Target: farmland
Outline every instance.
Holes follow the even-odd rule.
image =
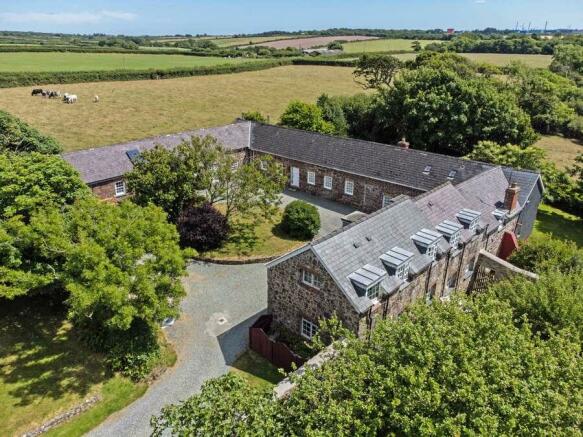
[[[37,53],[31,52],[19,52],[15,53],[0,53],[0,72],[42,72],[65,71],[95,71],[129,69],[133,70],[158,69],[167,69],[179,67],[198,67],[249,61],[249,59],[227,59],[219,57],[201,57],[177,55],[136,54],[94,53],[78,53],[56,52]]]
[[[343,49],[345,53],[381,52],[407,50],[411,52],[413,40],[407,39],[376,39],[374,40],[360,41],[347,43],[343,44]],[[423,48],[428,44],[437,41],[429,40],[420,40],[419,42]],[[336,38],[340,40],[345,38]]]
[[[559,168],[565,169],[573,165],[574,160],[578,153],[583,153],[583,142],[577,140],[555,135],[546,135],[541,137],[541,138],[535,145],[544,149],[547,153],[549,158],[556,163]]]
[[[334,41],[342,40],[347,41],[355,41],[372,40],[376,39],[375,37],[361,36],[326,36],[324,37],[311,37],[288,39],[258,44],[260,45],[278,49],[283,49],[290,47],[304,49],[313,47],[324,46]]]
[[[152,81],[106,82],[63,85],[58,87],[62,90],[77,94],[80,101],[70,106],[54,100],[30,97],[30,87],[4,89],[0,90],[0,109],[7,110],[63,143],[67,150],[72,150],[110,144],[154,135],[228,123],[232,121],[244,111],[260,110],[275,122],[291,99],[314,101],[322,92],[334,95],[352,95],[362,90],[354,81],[351,68],[312,66],[287,66],[255,72]],[[102,100],[96,104],[91,101],[96,93]]]

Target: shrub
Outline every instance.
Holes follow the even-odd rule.
[[[63,149],[55,140],[42,134],[21,120],[4,111],[0,111],[0,152],[4,151],[23,152],[30,152],[34,151],[45,154],[57,154]]]
[[[311,239],[316,235],[320,228],[320,217],[316,207],[300,200],[295,200],[286,206],[281,223],[282,230],[290,236],[294,238],[306,239]]]
[[[577,270],[583,271],[583,250],[578,249],[575,243],[570,241],[564,241],[546,236],[533,236],[515,252],[509,257],[509,262],[523,269],[540,273],[550,270],[558,270],[565,273]]]
[[[186,207],[178,219],[178,228],[181,238],[181,242],[183,246],[192,247],[199,251],[206,251],[218,248],[224,243],[228,236],[229,228],[227,218],[211,205],[207,203],[199,207],[191,206]]]
[[[241,118],[248,121],[254,121],[263,123],[267,123],[268,121],[267,117],[264,116],[261,112],[257,111],[250,111],[248,112],[244,112],[241,114]]]
[[[324,119],[322,111],[317,105],[296,101],[291,101],[281,117],[280,124],[283,126],[309,131],[317,132],[327,134],[333,134],[335,129],[332,124]]]

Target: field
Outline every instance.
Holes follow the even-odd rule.
[[[244,111],[259,110],[276,122],[290,100],[314,101],[322,92],[334,95],[351,95],[363,90],[353,81],[352,70],[348,68],[317,66],[287,66],[254,72],[152,81],[107,82],[76,84],[57,87],[62,90],[77,94],[80,100],[77,104],[67,105],[58,101],[30,97],[30,87],[4,89],[0,90],[0,108],[20,117],[45,133],[56,138],[69,150],[73,150],[137,139],[155,135],[230,123]],[[95,93],[102,99],[96,104],[91,101]]]
[[[565,138],[561,136],[549,135],[547,136],[543,136],[535,145],[544,149],[547,153],[549,158],[556,163],[559,168],[564,169],[574,164],[574,160],[578,153],[583,153],[583,142],[573,139]]]
[[[114,377],[107,372],[102,357],[87,350],[71,332],[71,325],[64,320],[64,310],[57,305],[51,307],[46,298],[35,299],[21,298],[11,302],[3,302],[0,311],[3,321],[0,336],[0,415],[0,436],[20,435],[60,413],[77,405],[92,395],[101,394],[102,400],[80,417],[91,427],[104,420],[107,416],[140,396],[146,389],[145,384],[135,384],[124,378]],[[81,435],[73,427],[71,435]]]
[[[174,37],[162,38],[154,41],[158,42],[171,43],[190,39],[199,40],[209,40],[221,47],[234,47],[244,45],[249,45],[280,40],[298,38],[294,35],[276,35],[272,36],[252,37],[241,37],[219,36],[209,36],[188,38],[186,37]]]
[[[551,234],[556,238],[563,240],[569,240],[573,241],[581,248],[583,248],[583,219],[548,205],[540,205],[533,235],[538,234]]]
[[[377,40],[360,41],[343,44],[344,53],[382,52],[387,51],[412,50],[412,44],[414,40],[406,39],[375,39]],[[423,48],[426,45],[438,41],[428,40],[418,40]]]
[[[313,47],[324,46],[331,42],[339,40],[350,41],[356,41],[377,39],[376,37],[360,36],[327,36],[323,37],[311,37],[288,39],[264,43],[259,45],[280,49],[284,49],[290,47],[305,49]]]
[[[0,72],[40,72],[63,71],[92,71],[130,69],[141,70],[157,68],[162,69],[168,69],[176,67],[197,67],[250,61],[250,59],[227,59],[219,57],[201,57],[177,55],[138,54],[90,53],[72,53],[50,52],[45,53],[20,52],[16,53],[0,53]]]
[[[462,53],[461,55],[475,62],[486,63],[492,64],[498,66],[504,66],[513,61],[518,61],[522,62],[528,66],[534,68],[547,68],[550,64],[552,60],[552,55],[539,55],[517,54],[501,54],[479,53]]]

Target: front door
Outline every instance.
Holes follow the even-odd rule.
[[[295,167],[291,167],[291,186],[295,187],[299,187],[300,181],[300,172],[299,168]]]

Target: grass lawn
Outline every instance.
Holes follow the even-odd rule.
[[[550,64],[552,60],[552,55],[539,55],[517,54],[501,54],[479,53],[462,53],[461,55],[475,62],[492,64],[498,66],[504,66],[513,61],[519,61],[533,68],[547,68]]]
[[[246,380],[251,386],[261,389],[272,387],[283,379],[283,376],[275,366],[253,351],[249,350],[240,357],[232,364],[230,371]]]
[[[539,209],[534,233],[539,235],[543,233],[547,234],[551,234],[556,238],[574,241],[579,247],[583,247],[583,219],[579,218],[575,216],[548,205],[542,204]]]
[[[165,69],[176,67],[191,67],[210,66],[222,64],[246,62],[253,60],[240,58],[228,59],[220,57],[206,57],[175,55],[138,54],[52,52],[41,53],[29,52],[19,52],[13,53],[5,52],[0,54],[0,72],[36,72],[67,71],[91,71],[114,70],[139,70],[159,68]]]
[[[71,333],[71,325],[64,320],[65,310],[59,305],[51,306],[47,299],[38,299],[21,298],[14,301],[2,301],[0,312],[2,320],[0,336],[0,419],[0,436],[20,435],[60,413],[79,404],[88,397],[101,393],[104,399],[86,413],[83,430],[87,430],[99,423],[109,415],[141,395],[146,389],[145,384],[135,384],[126,379],[109,374],[100,355],[91,352]],[[82,430],[72,425],[70,433],[62,435],[80,435]]]
[[[288,103],[294,99],[313,102],[323,93],[334,95],[351,95],[363,90],[354,81],[351,68],[316,66],[285,66],[262,71],[151,81],[106,82],[60,85],[53,88],[79,95],[79,103],[70,105],[54,100],[30,97],[31,87],[0,89],[0,108],[16,115],[40,130],[58,140],[70,151],[142,138],[150,136],[230,123],[244,111],[259,110],[270,117],[271,121],[277,121]],[[96,104],[92,101],[95,94],[100,95],[100,102]]]
[[[305,242],[291,238],[279,231],[278,225],[281,221],[282,211],[280,210],[271,220],[262,222],[257,226],[253,225],[251,220],[243,220],[236,217],[233,218],[232,230],[228,241],[220,248],[209,252],[201,253],[201,255],[207,258],[229,260],[240,260],[278,256],[288,252],[306,243]],[[220,204],[216,206],[219,211],[224,212],[224,206]]]
[[[343,44],[344,53],[379,52],[397,50],[412,50],[412,44],[414,40],[408,39],[375,39],[377,40],[372,40],[351,42]],[[422,47],[434,42],[439,42],[435,40],[419,40]],[[342,37],[338,37],[339,41],[343,39]]]
[[[556,163],[559,168],[564,169],[574,164],[574,160],[578,153],[583,153],[583,142],[575,139],[571,139],[555,135],[547,135],[542,137],[535,145],[544,149],[547,153],[549,158]]]

